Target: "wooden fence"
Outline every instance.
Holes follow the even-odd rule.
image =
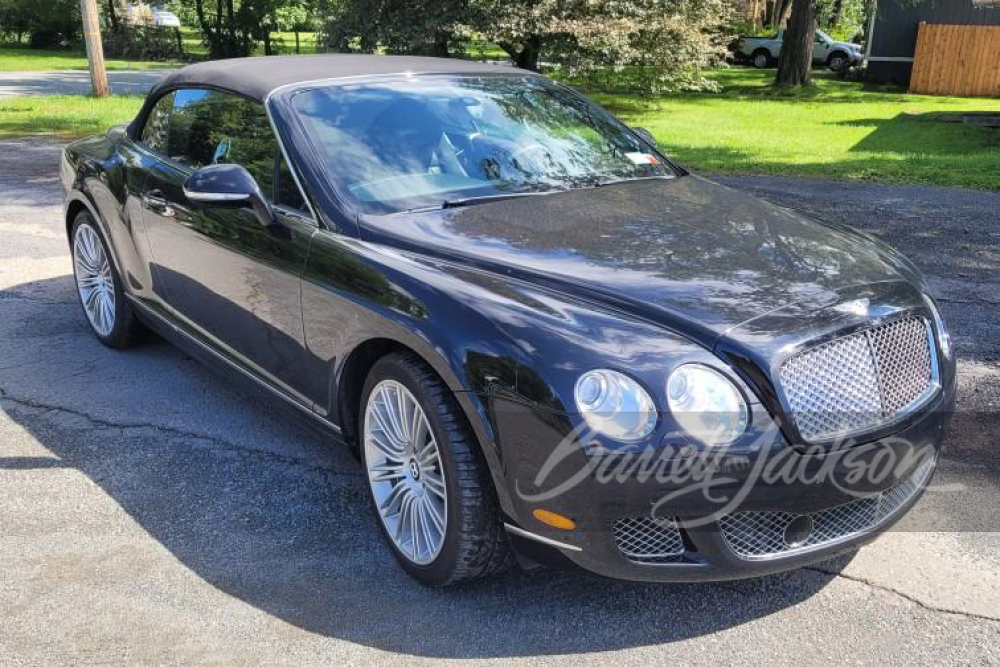
[[[1000,96],[1000,26],[957,25],[930,24],[920,22],[910,84],[910,92],[944,95]]]

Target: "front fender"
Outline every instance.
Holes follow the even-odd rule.
[[[326,232],[315,234],[303,282],[302,300],[306,342],[316,361],[309,394],[337,422],[339,380],[352,353],[372,341],[391,341],[419,354],[454,392],[480,442],[505,512],[516,518],[510,498],[512,474],[523,455],[524,439],[511,429],[498,431],[498,411],[517,403],[571,426],[580,420],[574,413],[573,390],[581,372],[595,368],[613,368],[631,375],[647,388],[662,414],[666,409],[665,386],[667,374],[678,364],[693,361],[726,367],[711,351],[663,327],[563,293],[504,276]],[[672,427],[664,421],[651,438],[660,438]],[[532,446],[543,448],[555,445],[549,438]]]

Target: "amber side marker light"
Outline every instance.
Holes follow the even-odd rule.
[[[544,509],[535,509],[532,513],[536,519],[547,525],[558,529],[567,530],[575,529],[576,525],[572,519]]]

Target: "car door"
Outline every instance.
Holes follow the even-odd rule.
[[[825,63],[829,55],[830,48],[828,42],[818,32],[814,35],[813,58],[814,63]]]
[[[237,95],[206,89],[181,89],[174,92],[164,146],[149,170],[142,198],[146,231],[161,297],[182,328],[303,404],[301,372],[305,356],[299,283],[316,226],[281,155],[262,104]],[[224,208],[191,202],[184,196],[183,183],[196,168],[221,162],[244,165],[275,205],[278,225],[264,226],[249,208]]]

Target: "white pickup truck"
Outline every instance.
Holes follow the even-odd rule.
[[[813,63],[823,64],[835,71],[841,71],[852,65],[860,63],[863,58],[862,45],[836,41],[820,30],[816,30],[813,53]],[[774,37],[749,37],[741,36],[737,42],[736,55],[742,59],[748,60],[755,68],[765,68],[776,62],[782,45],[784,29],[779,29]]]

